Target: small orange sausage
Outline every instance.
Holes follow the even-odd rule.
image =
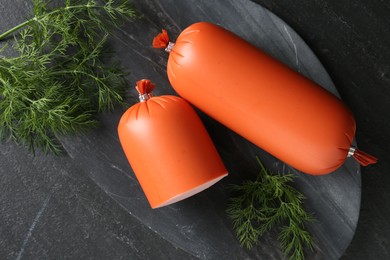
[[[182,98],[168,95],[156,97],[151,97],[151,91],[154,86],[147,80],[137,82],[141,102],[134,105],[125,112],[121,118],[118,127],[118,133],[121,145],[134,172],[152,208],[161,207],[182,200],[199,192],[209,187],[227,175],[227,171],[213,143],[200,119],[190,105]]]
[[[340,167],[351,153],[350,147],[355,135],[355,120],[350,110],[336,97],[312,81],[301,75],[231,32],[211,23],[200,22],[187,27],[179,36],[175,44],[171,43],[167,48],[170,52],[167,67],[168,78],[175,90],[184,98],[207,114],[279,159],[301,171],[315,175],[327,174]],[[164,33],[154,39],[155,48],[164,41],[159,42]]]

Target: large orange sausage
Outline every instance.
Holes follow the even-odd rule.
[[[118,133],[121,145],[134,172],[152,208],[162,207],[189,197],[209,187],[227,175],[227,171],[213,143],[200,119],[189,103],[180,97],[167,95],[156,97],[151,97],[151,92],[154,86],[149,80],[139,80],[136,87],[140,93],[140,102],[134,105],[125,112],[121,118],[118,127]]]
[[[350,147],[355,135],[355,120],[350,110],[337,98],[314,82],[299,74],[236,35],[218,26],[203,21],[187,27],[179,36],[175,44],[169,43],[166,51],[170,51],[167,68],[168,77],[174,89],[184,98],[204,112],[255,144],[286,163],[306,173],[317,175],[330,173],[342,165],[348,156],[355,154],[356,157],[362,157],[361,164],[373,163],[376,159]],[[154,41],[154,47],[165,47],[168,43],[168,36],[164,30]]]

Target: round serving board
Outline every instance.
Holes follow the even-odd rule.
[[[151,209],[121,148],[117,134],[117,126],[124,109],[118,109],[113,113],[102,115],[102,127],[94,131],[84,135],[61,138],[61,142],[76,167],[90,176],[107,194],[124,208],[129,214],[175,247],[185,251],[190,255],[203,259],[282,259],[276,232],[265,235],[253,249],[248,250],[241,248],[235,236],[232,225],[225,213],[230,193],[228,186],[246,179],[254,179],[260,169],[255,157],[259,156],[267,168],[296,175],[295,185],[307,198],[305,205],[307,210],[313,213],[318,221],[307,226],[314,237],[316,245],[313,251],[306,251],[307,259],[337,259],[344,253],[354,234],[358,219],[360,207],[361,184],[360,169],[357,163],[350,159],[337,171],[325,176],[311,176],[298,172],[271,156],[220,124],[201,113],[200,114],[225,163],[230,175],[209,189],[186,200],[160,209]],[[113,58],[121,61],[122,65],[130,71],[129,81],[130,105],[137,103],[137,95],[133,87],[136,81],[143,78],[149,79],[156,83],[154,95],[175,94],[167,79],[166,73],[167,53],[152,48],[151,43],[154,36],[163,28],[167,29],[173,42],[184,28],[193,23],[200,21],[212,22],[228,29],[267,52],[292,68],[312,79],[337,96],[339,94],[326,71],[310,49],[294,30],[273,14],[259,5],[247,0],[203,1],[146,0],[134,2],[134,6],[143,16],[135,21],[129,21],[123,29],[117,31],[110,43],[116,52]]]

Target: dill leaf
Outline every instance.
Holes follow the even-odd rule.
[[[77,133],[97,126],[96,113],[106,111],[111,111],[116,104],[123,104],[126,88],[125,72],[116,64],[109,62],[105,55],[106,43],[109,33],[127,19],[137,17],[128,0],[117,1],[113,0],[100,1],[90,0],[64,0],[62,5],[53,6],[50,0],[33,0],[33,14],[31,18],[8,30],[0,35],[0,41],[10,40],[13,55],[3,55],[8,47],[0,48],[0,141],[8,139],[27,146],[33,152],[37,149],[57,154],[61,153],[61,146],[57,138],[58,135]]]
[[[260,173],[255,181],[247,180],[241,184],[231,186],[232,190],[236,195],[229,200],[227,211],[228,216],[231,220],[238,239],[241,245],[249,249],[253,247],[259,240],[262,235],[273,229],[278,229],[278,238],[283,254],[291,259],[305,259],[304,250],[306,248],[313,250],[314,244],[313,239],[310,234],[305,228],[305,224],[315,220],[312,214],[306,212],[303,206],[304,195],[295,189],[290,184],[295,177],[290,174],[274,174],[267,170],[262,163],[259,158],[257,158],[260,168]]]

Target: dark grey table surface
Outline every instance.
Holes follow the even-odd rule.
[[[319,221],[309,227],[315,237],[317,245],[314,251],[308,254],[308,259],[337,259],[341,257],[382,259],[389,256],[388,225],[386,218],[390,207],[385,203],[388,165],[387,161],[389,146],[386,131],[389,127],[386,117],[390,101],[388,87],[388,36],[377,36],[389,28],[385,15],[390,9],[388,5],[382,3],[368,4],[360,2],[338,4],[322,1],[316,3],[295,1],[276,2],[268,1],[257,1],[281,16],[286,23],[253,1],[234,1],[135,1],[136,8],[145,15],[142,19],[128,22],[124,29],[116,31],[110,42],[118,53],[114,57],[130,70],[129,88],[140,78],[150,78],[158,84],[155,94],[174,94],[168,83],[165,72],[167,55],[150,47],[151,38],[162,28],[168,29],[174,38],[188,25],[201,19],[220,24],[260,47],[341,97],[355,113],[358,125],[357,142],[362,148],[384,158],[379,164],[363,170],[363,203],[360,211],[361,176],[359,167],[351,160],[337,172],[321,177],[308,176],[294,171],[206,116],[201,115],[231,175],[208,190],[182,202],[161,209],[151,210],[121,150],[116,133],[116,125],[124,110],[118,109],[113,113],[102,115],[102,127],[81,136],[70,136],[60,138],[68,155],[61,157],[39,155],[34,157],[25,149],[10,143],[0,144],[0,257],[7,259],[83,258],[92,259],[226,259],[281,259],[274,234],[267,235],[254,250],[248,251],[239,247],[225,213],[229,192],[225,186],[255,176],[258,170],[254,156],[259,155],[270,168],[294,172],[298,177],[297,186],[308,197],[307,208],[315,213]],[[0,3],[1,28],[8,28],[25,17],[30,5],[22,1],[5,0]],[[129,103],[136,102],[135,91],[130,89]]]

